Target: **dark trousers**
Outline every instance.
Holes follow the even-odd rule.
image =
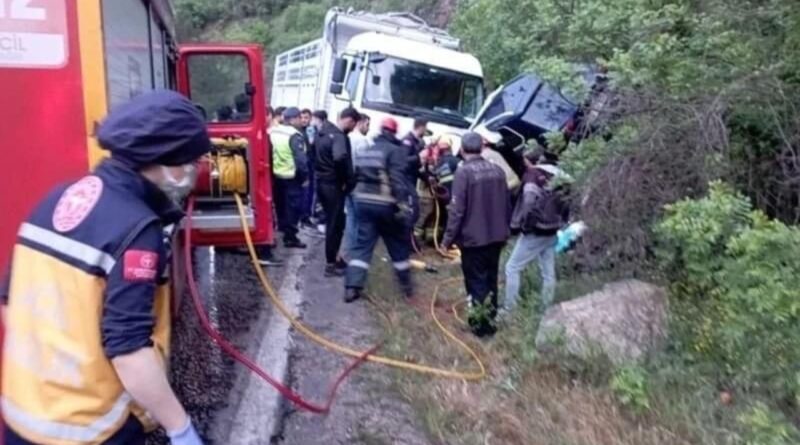
[[[319,181],[317,185],[317,194],[326,215],[325,251],[326,255],[326,260],[328,264],[336,263],[339,251],[344,234],[345,226],[345,215],[344,211],[345,197],[346,196],[341,186],[332,181]]]
[[[346,287],[361,289],[365,286],[374,249],[380,237],[386,246],[399,282],[404,293],[411,296],[412,288],[409,258],[410,248],[408,237],[408,222],[395,219],[395,206],[360,203],[356,200],[357,235],[355,244],[349,253],[350,257],[345,280]]]
[[[118,432],[114,434],[111,438],[104,442],[104,445],[145,445],[146,435],[142,425],[136,417],[131,415]],[[26,440],[18,435],[5,424],[3,437],[4,441],[4,445],[34,445],[34,442],[30,442]]]
[[[274,197],[279,229],[284,235],[284,242],[291,241],[297,241],[298,225],[302,212],[302,207],[304,200],[304,196],[302,184],[296,179],[286,179],[276,178],[274,182]]]
[[[495,243],[486,246],[474,247],[462,247],[461,252],[462,268],[466,290],[473,304],[484,304],[488,296],[491,300],[490,313],[493,318],[496,314],[498,295],[498,275],[500,256],[505,243]]]

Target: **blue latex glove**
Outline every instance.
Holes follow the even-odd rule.
[[[167,433],[172,445],[203,445],[203,442],[192,424],[190,419],[187,419],[186,425],[180,430]]]

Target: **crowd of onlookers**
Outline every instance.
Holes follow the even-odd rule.
[[[410,275],[409,255],[426,245],[436,245],[444,253],[458,248],[470,307],[470,324],[477,336],[493,334],[496,316],[503,317],[517,306],[521,272],[534,260],[539,264],[542,279],[541,300],[550,305],[554,296],[557,234],[569,221],[568,190],[569,177],[558,166],[558,156],[539,147],[523,152],[521,170],[510,167],[506,154],[498,151],[495,138],[488,132],[467,132],[460,136],[432,135],[424,118],[415,118],[409,131],[401,136],[396,119],[384,118],[371,134],[371,118],[350,107],[341,111],[333,123],[325,111],[280,107],[268,109],[276,222],[286,248],[306,248],[297,233],[325,238],[326,277],[345,276],[345,302],[360,299],[376,242],[383,238],[405,297],[415,297]],[[512,234],[521,234],[505,265],[505,297],[501,305],[498,299],[498,281],[501,253]],[[281,262],[268,247],[261,248],[262,264],[277,267]]]

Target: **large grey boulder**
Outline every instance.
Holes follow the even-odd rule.
[[[615,365],[636,361],[662,345],[667,335],[667,296],[664,289],[638,280],[627,280],[608,284],[601,289],[585,296],[556,305],[547,310],[541,322],[536,340],[537,349],[542,353],[563,353],[588,359],[604,353]]]

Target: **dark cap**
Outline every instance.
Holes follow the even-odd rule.
[[[481,152],[483,144],[483,138],[478,134],[474,132],[467,132],[462,136],[461,145],[462,149],[465,153],[476,154]]]
[[[341,111],[340,116],[341,119],[349,118],[355,120],[353,121],[358,122],[360,119],[361,114],[354,108],[352,107],[348,107]]]
[[[296,107],[289,107],[284,110],[282,115],[284,119],[291,119],[295,118],[300,117],[301,113],[299,109]]]
[[[97,131],[97,138],[101,147],[110,152],[113,158],[135,169],[155,164],[170,166],[184,165],[195,161],[211,150],[211,143],[207,133],[205,120],[196,106],[184,96],[172,91],[161,90],[142,94],[126,103],[112,109]]]

